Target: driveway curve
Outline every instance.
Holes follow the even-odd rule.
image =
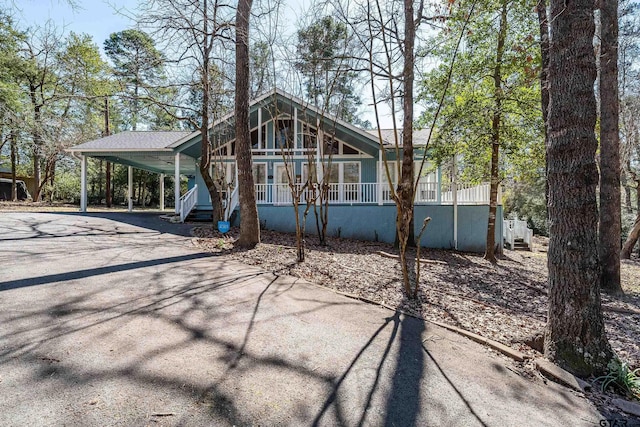
[[[524,378],[510,361],[469,340],[416,319],[349,299],[291,277],[278,277],[258,269],[197,251],[191,244],[186,225],[165,223],[152,214],[69,214],[0,212],[0,426],[206,425],[299,425],[480,426],[598,425],[602,417],[587,400],[555,384]]]

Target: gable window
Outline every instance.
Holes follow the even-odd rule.
[[[310,149],[315,149],[317,146],[317,129],[307,124],[303,124],[303,148]]]
[[[330,135],[324,135],[323,142],[323,156],[338,155],[356,155],[361,153],[358,150],[343,142]]]
[[[323,155],[327,156],[331,155],[335,155],[339,154],[339,141],[333,137],[329,135],[324,135],[323,140]]]
[[[256,128],[251,131],[251,140],[253,155],[263,155],[267,154],[262,150],[266,147],[266,135],[267,131],[266,128],[266,124],[263,124],[260,129]],[[258,133],[261,132],[261,135]]]
[[[276,148],[280,148],[291,149],[295,147],[294,134],[294,123],[292,119],[279,119],[276,121],[275,136],[276,144]]]
[[[342,154],[348,155],[346,154],[359,154],[358,150],[357,150],[350,146],[344,143],[342,145]]]

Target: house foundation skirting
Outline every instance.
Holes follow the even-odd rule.
[[[327,229],[329,236],[390,243],[394,243],[396,235],[395,225],[396,211],[395,205],[360,205],[356,206],[342,205],[329,206],[329,220]],[[432,218],[420,241],[423,247],[438,249],[455,249],[454,232],[454,207],[450,205],[415,205],[414,220],[415,236],[419,234],[424,218],[428,217]],[[484,252],[486,245],[486,234],[489,209],[488,205],[463,205],[457,207],[457,249],[461,251]],[[294,210],[292,206],[258,206],[259,218],[262,227],[271,230],[287,232],[295,232]],[[496,241],[498,245],[502,241],[503,207],[498,206],[496,221]],[[314,212],[310,211],[307,217],[306,231],[308,235],[317,235]],[[233,225],[239,225],[240,218],[238,214]],[[305,206],[301,206],[299,212],[301,219]]]

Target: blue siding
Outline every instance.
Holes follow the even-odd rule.
[[[392,205],[378,206],[329,206],[329,214],[328,235],[370,241],[394,242],[396,233],[395,226],[396,207]],[[415,207],[415,236],[419,234],[423,219],[428,216],[432,218],[421,240],[421,245],[428,248],[447,249],[454,249],[453,228],[453,206],[424,205]],[[464,205],[458,207],[458,250],[473,252],[484,252],[486,241],[486,231],[489,206]],[[258,206],[260,224],[267,229],[288,232],[295,232],[294,212],[292,206]],[[502,244],[502,207],[498,206],[496,225],[496,243]],[[316,235],[315,219],[311,211],[307,219],[307,234]],[[234,225],[239,225],[240,219],[238,214]],[[302,218],[304,206],[298,211]]]
[[[418,205],[414,207],[415,236],[419,234],[424,218],[432,217],[421,239],[422,246],[432,248],[450,249],[454,247],[453,220],[453,205]],[[458,210],[458,249],[463,251],[476,252],[484,252],[486,247],[486,238],[489,207],[485,205],[459,205]],[[503,211],[501,205],[497,209],[495,234],[497,244],[501,244],[502,240]]]
[[[377,182],[377,159],[369,158],[364,158],[360,160],[361,164],[361,183],[373,183]]]

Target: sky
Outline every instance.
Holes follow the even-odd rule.
[[[139,0],[0,0],[0,8],[7,3],[12,5],[13,10],[17,9],[16,18],[23,27],[43,26],[50,20],[59,30],[63,30],[65,35],[72,31],[76,33],[85,33],[90,35],[102,51],[104,41],[113,33],[135,27],[135,22],[127,17],[133,15]],[[287,0],[288,7],[293,15],[299,13],[304,7],[308,0]],[[392,121],[388,114],[382,113],[382,128],[390,128]],[[375,118],[371,111],[363,111],[362,118],[375,123]],[[289,21],[290,25],[294,25],[293,21]],[[71,4],[77,5],[73,8]]]
[[[67,34],[72,31],[76,33],[86,33],[92,36],[94,41],[100,48],[111,33],[121,31],[133,27],[134,23],[124,15],[127,9],[132,12],[137,4],[137,0],[74,0],[70,1],[66,0],[14,0],[14,6],[18,11],[16,17],[23,26],[30,26],[43,25],[50,20],[57,28]],[[77,7],[72,7],[69,3],[77,3]],[[124,13],[117,13],[121,9]]]

